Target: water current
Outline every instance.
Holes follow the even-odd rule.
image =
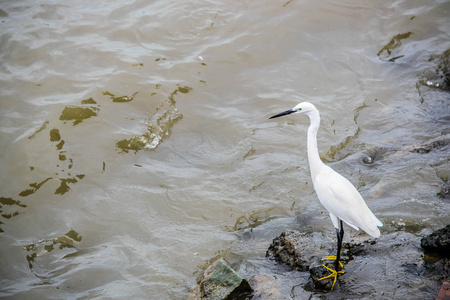
[[[449,223],[450,201],[437,195],[448,180],[449,91],[448,72],[450,51],[450,1],[337,1],[285,0],[277,1],[161,0],[23,1],[0,2],[0,298],[13,299],[186,299],[203,268],[222,256],[248,278],[260,272],[271,273],[274,263],[264,257],[271,240],[288,228],[333,234],[331,221],[317,199],[311,183],[306,153],[307,117],[297,116],[268,120],[271,115],[289,109],[304,100],[314,103],[320,111],[322,119],[318,140],[321,158],[356,185],[377,217],[385,224],[381,233],[407,232],[418,238]],[[379,299],[396,294],[387,290],[373,292]],[[304,299],[286,292],[279,299]],[[423,295],[427,297],[438,291],[433,287]],[[348,228],[348,235],[365,235]],[[437,139],[431,151],[425,147]],[[335,298],[344,297],[337,288]],[[383,264],[375,259],[370,264]]]

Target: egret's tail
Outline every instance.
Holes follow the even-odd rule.
[[[365,232],[372,236],[376,238],[380,236],[380,231],[378,227],[382,227],[384,225],[378,219],[375,215],[372,214],[373,218],[371,223],[370,224],[366,224],[368,225],[367,228],[362,228]]]

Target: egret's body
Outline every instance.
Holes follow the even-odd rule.
[[[320,160],[317,144],[317,134],[320,124],[320,117],[319,112],[312,103],[303,102],[289,110],[271,117],[274,118],[294,113],[302,113],[307,115],[310,120],[310,124],[307,135],[307,151],[312,181],[317,195],[322,205],[326,208],[330,215],[333,224],[336,229],[338,243],[337,248],[337,255],[335,259],[335,270],[328,269],[333,272],[329,277],[334,277],[336,282],[337,275],[339,271],[340,262],[339,262],[341,246],[344,233],[341,221],[358,230],[360,228],[373,237],[380,237],[380,232],[378,227],[383,225],[370,210],[357,190],[348,180],[325,164]]]

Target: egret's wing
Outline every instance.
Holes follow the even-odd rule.
[[[376,237],[380,235],[379,229],[376,227],[382,225],[380,221],[374,216],[355,187],[345,178],[327,166],[318,173],[314,181],[314,187],[321,203],[329,212],[345,222],[349,225],[356,229],[361,228],[370,235]]]

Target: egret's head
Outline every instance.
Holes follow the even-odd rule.
[[[301,102],[293,108],[278,114],[271,117],[270,118],[270,119],[279,117],[295,113],[300,113],[309,114],[310,112],[317,111],[317,110],[314,105],[308,102]]]

